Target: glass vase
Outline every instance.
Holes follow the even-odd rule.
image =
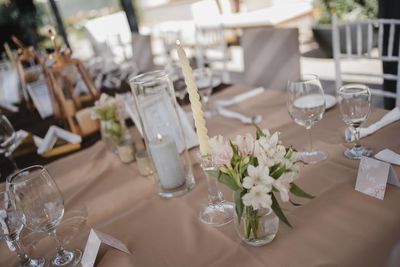
[[[279,219],[272,210],[263,209],[255,210],[250,207],[246,207],[243,209],[243,213],[240,220],[235,210],[234,224],[236,231],[240,237],[242,241],[249,245],[258,247],[265,245],[271,242],[275,237],[278,231],[279,227]]]
[[[159,195],[169,198],[182,195],[194,188],[195,182],[192,171],[192,165],[187,148],[187,144],[177,108],[177,104],[172,83],[168,75],[163,71],[155,71],[142,74],[130,79],[130,83],[134,98],[135,109],[139,115],[140,125],[136,125],[144,138],[147,151],[154,165],[155,170],[153,174],[158,185]]]
[[[129,141],[132,142],[132,139],[125,125],[124,121],[123,121],[119,119],[111,120],[101,120],[100,123],[100,127],[101,137],[102,139],[105,143],[107,148],[113,152],[114,153],[118,154],[118,147],[125,143]]]

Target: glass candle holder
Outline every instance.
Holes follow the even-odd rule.
[[[135,106],[140,118],[140,127],[143,135],[148,153],[154,164],[154,175],[158,185],[160,195],[164,197],[171,197],[183,195],[194,187],[195,183],[194,177],[192,171],[192,166],[188,152],[186,143],[186,139],[182,128],[177,109],[177,104],[172,83],[168,75],[163,71],[156,71],[142,74],[131,79],[130,82],[135,101]]]

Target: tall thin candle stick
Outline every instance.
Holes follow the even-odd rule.
[[[193,73],[186,55],[178,40],[176,43],[177,50],[183,73],[188,92],[194,119],[198,138],[200,147],[200,152],[202,156],[211,155],[211,150],[208,141],[208,133],[204,116],[201,105],[200,98]]]

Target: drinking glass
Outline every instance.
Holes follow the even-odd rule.
[[[22,215],[24,225],[34,232],[43,232],[53,237],[57,243],[57,253],[53,258],[51,262],[52,266],[76,266],[81,260],[82,253],[79,249],[69,250],[65,250],[60,238],[56,235],[56,228],[60,223],[64,214],[64,201],[60,191],[53,179],[44,167],[36,165],[21,170],[11,175],[7,179],[7,183],[16,207]]]
[[[352,128],[354,135],[354,146],[351,148],[347,148],[344,152],[345,156],[350,159],[359,159],[363,156],[371,156],[372,150],[368,148],[362,147],[359,142],[360,136],[360,129],[361,125],[365,122],[370,112],[371,98],[371,93],[368,87],[364,85],[360,84],[350,84],[343,86],[339,89],[338,94],[340,110],[343,120],[348,126]]]
[[[15,170],[19,169],[18,168],[12,155],[12,152],[15,147],[16,143],[16,133],[13,127],[5,115],[0,115],[0,153],[4,154],[12,163]]]
[[[202,106],[204,107],[204,113],[205,117],[209,118],[214,116],[216,115],[216,111],[210,108],[209,101],[213,88],[213,75],[211,69],[207,68],[199,68],[194,70],[193,69],[193,74],[196,81],[196,86],[197,84],[198,91],[201,97]]]
[[[288,84],[287,105],[290,115],[294,121],[296,123],[306,128],[309,134],[310,146],[310,150],[307,152],[300,152],[299,157],[300,155],[302,161],[312,164],[326,159],[327,157],[326,153],[322,151],[314,151],[313,149],[311,128],[312,128],[314,124],[322,119],[325,109],[325,98],[323,89],[318,77],[315,75],[310,74],[306,75],[303,75],[299,81],[289,81]]]
[[[184,100],[187,94],[187,89],[183,76],[182,70],[179,64],[175,62],[171,62],[173,63],[169,63],[166,67],[165,70],[168,74],[173,84],[175,95],[181,102],[181,104]]]
[[[7,245],[14,248],[19,259],[19,263],[21,267],[39,267],[44,266],[45,262],[44,258],[36,259],[31,259],[25,252],[19,241],[21,232],[23,228],[23,224],[20,215],[15,208],[15,205],[11,201],[9,193],[4,188],[0,188],[0,239],[4,240],[8,243]]]

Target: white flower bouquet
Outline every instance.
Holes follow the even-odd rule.
[[[286,224],[291,227],[290,223],[282,211],[279,205],[275,195],[279,193],[280,197],[283,202],[290,202],[295,205],[299,205],[290,200],[290,194],[306,198],[314,198],[311,195],[305,192],[294,183],[298,172],[300,160],[298,159],[297,152],[291,147],[286,148],[279,139],[279,132],[271,134],[268,130],[262,130],[257,126],[255,139],[250,133],[243,136],[238,136],[232,141],[220,135],[210,139],[210,143],[213,159],[218,169],[209,173],[216,177],[219,181],[227,186],[234,191],[234,197],[236,212],[239,222],[243,215],[254,219],[248,220],[245,226],[245,232],[246,238],[257,238],[259,225],[257,219],[259,215],[258,211],[262,210],[275,213],[277,217]]]

